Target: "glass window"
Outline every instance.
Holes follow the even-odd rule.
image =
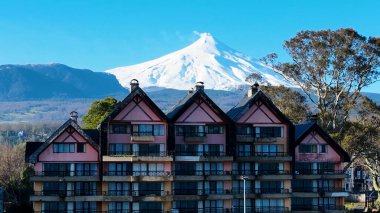
[[[132,154],[132,144],[114,143],[110,143],[109,146],[109,155],[128,155]]]
[[[130,207],[129,206],[129,202],[108,202],[108,213],[122,213],[129,212]]]
[[[56,153],[74,153],[74,144],[72,143],[54,143],[53,146],[53,152]]]
[[[328,148],[327,144],[322,144],[321,146],[320,144],[320,148],[319,152],[322,153],[327,153],[327,146]]]
[[[253,135],[253,127],[251,126],[237,126],[237,135]]]
[[[84,143],[77,143],[77,152],[80,153],[85,153],[86,151],[86,144]]]
[[[224,126],[218,125],[207,125],[206,128],[206,132],[209,134],[223,134],[224,132]]]
[[[199,137],[205,136],[205,126],[203,125],[185,125],[181,126],[176,126],[176,136],[186,136],[190,137],[194,136]]]
[[[255,128],[256,132],[256,137],[260,138],[277,137],[283,137],[283,128],[281,127],[257,127]]]
[[[130,132],[130,125],[128,124],[111,124],[110,126],[110,130],[111,134],[130,134],[131,130]]]
[[[108,168],[108,175],[111,176],[122,176],[131,175],[132,173],[132,164],[130,163],[109,163]]]
[[[125,182],[109,182],[108,185],[108,194],[112,196],[121,195],[129,195],[129,187],[130,189],[129,183]]]
[[[317,144],[300,144],[299,147],[299,153],[317,153]]]

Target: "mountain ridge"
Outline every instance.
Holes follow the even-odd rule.
[[[293,83],[286,79],[279,73],[260,62],[233,49],[216,39],[209,33],[202,33],[198,40],[186,47],[150,61],[145,62],[138,64],[106,70],[105,72],[115,75],[121,85],[128,88],[130,80],[135,79],[139,80],[141,87],[159,87],[176,89],[181,90],[186,89],[190,89],[196,82],[201,81],[205,83],[207,89],[222,90],[235,90],[243,86],[251,84],[245,80],[250,74],[255,73],[262,78],[261,83],[274,85],[275,86],[282,85],[290,87],[297,87]]]
[[[126,91],[118,82],[114,76],[104,73],[91,71],[87,69],[77,69],[61,64],[54,63],[56,64],[38,64],[16,65],[8,64],[4,65],[0,65],[0,100],[32,100],[58,98],[64,99],[73,98],[99,98],[120,93],[124,93]]]

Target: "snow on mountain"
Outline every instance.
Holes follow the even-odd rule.
[[[153,60],[138,64],[124,67],[120,67],[105,71],[116,76],[121,85],[128,88],[129,84],[132,79],[138,79],[142,87],[160,87],[178,89],[182,90],[192,88],[196,82],[200,81],[205,82],[205,89],[224,90],[234,90],[239,88],[244,85],[250,84],[245,81],[246,77],[252,73],[255,73],[261,76],[264,83],[275,85],[282,85],[290,87],[295,87],[292,83],[288,81],[282,76],[260,62],[234,50],[216,39],[210,33],[201,33],[199,39],[190,45],[182,49]]]

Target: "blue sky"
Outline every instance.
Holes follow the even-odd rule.
[[[257,0],[244,1],[202,0],[139,0],[133,1],[121,0],[117,1],[107,0],[64,0],[59,1],[47,0],[0,0],[0,64],[61,63],[78,68],[87,68],[97,71],[102,71],[116,67],[134,64],[153,59],[184,47],[195,41],[197,37],[194,32],[209,32],[219,40],[239,51],[256,58],[260,58],[269,53],[277,52],[282,60],[286,60],[287,56],[282,47],[284,41],[294,36],[301,30],[335,29],[348,27],[356,29],[360,34],[367,36],[380,37],[380,1],[328,0],[312,0],[308,1],[294,0],[281,1]],[[380,81],[364,91],[376,92],[380,93]]]

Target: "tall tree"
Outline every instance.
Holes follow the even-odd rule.
[[[117,100],[115,98],[111,97],[107,97],[107,98],[93,102],[90,107],[87,114],[83,116],[84,128],[91,129],[95,129],[100,123],[112,110],[116,105],[117,104]]]
[[[312,31],[301,31],[293,38],[285,42],[284,47],[291,57],[292,61],[287,63],[278,63],[276,54],[271,54],[264,58],[264,62],[271,64],[276,69],[281,71],[283,75],[297,84],[305,93],[318,110],[320,121],[323,127],[336,131],[340,131],[348,119],[350,110],[355,106],[359,97],[361,89],[375,82],[379,78],[380,72],[380,39],[362,36],[352,29],[339,29],[335,31],[330,30]]]
[[[31,167],[24,162],[25,143],[18,144],[14,145],[7,143],[0,143],[0,186],[4,187],[5,195],[5,201],[7,204],[6,208],[7,212],[33,212],[31,206],[29,202],[29,195],[32,193],[33,189],[29,179],[33,171]]]

